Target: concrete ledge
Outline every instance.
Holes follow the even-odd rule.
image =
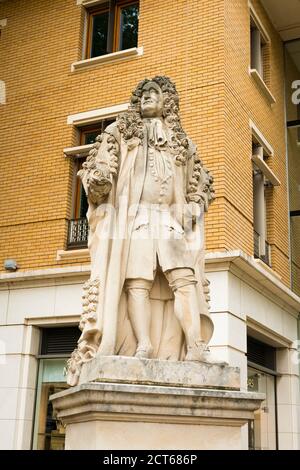
[[[75,449],[79,450],[126,449],[247,449],[247,422],[254,418],[254,411],[258,409],[265,395],[256,393],[198,389],[161,386],[97,383],[89,383],[80,385],[51,396],[56,417],[66,426],[66,450]]]
[[[77,0],[77,5],[83,5],[85,7],[92,7],[96,6],[102,3],[104,3],[105,0]]]
[[[75,72],[80,70],[84,70],[93,67],[108,63],[112,63],[113,62],[132,58],[140,56],[143,54],[143,47],[136,47],[132,48],[107,54],[97,57],[90,58],[75,62],[71,64],[71,72]]]
[[[0,19],[0,30],[7,26],[7,18],[2,18],[4,19]]]
[[[203,362],[196,362],[186,361],[186,362],[151,359],[140,359],[132,357],[120,356],[99,356],[83,365],[80,377],[79,384],[91,382],[131,383],[180,387],[214,388],[236,390],[240,390],[240,373],[239,368],[221,364],[211,364]]]
[[[266,153],[270,156],[274,156],[274,150],[273,148],[267,140],[262,133],[251,119],[249,119],[249,124],[251,131],[252,134],[255,139],[264,149]]]
[[[242,277],[245,281],[245,275],[249,276],[249,280],[257,282],[255,283],[257,291],[269,292],[276,296],[282,306],[292,307],[294,316],[298,316],[300,308],[300,297],[293,292],[280,280],[278,274],[276,273],[264,263],[260,263],[252,257],[239,250],[224,252],[211,252],[206,254],[205,259],[205,272],[224,271],[233,271],[233,267],[238,268],[238,272],[234,272],[238,277]],[[80,277],[83,275],[89,276],[90,272],[90,264],[83,264],[78,266],[48,268],[36,270],[20,270],[12,273],[4,272],[0,272],[0,284],[1,288],[10,288],[12,284],[17,287],[17,282],[31,280],[37,283],[41,280],[59,278],[71,278]],[[83,252],[84,257],[88,255]],[[74,253],[78,251],[74,249]]]
[[[173,422],[182,421],[181,416],[192,417],[221,418],[245,420],[253,418],[252,413],[260,407],[261,402],[265,399],[265,395],[260,393],[198,389],[130,384],[89,383],[79,385],[53,395],[50,398],[53,404],[57,417],[65,424],[77,422],[90,421],[103,418],[107,419],[107,415],[110,414],[110,419],[120,419],[120,413],[125,414],[128,420],[139,420],[139,415],[143,421],[148,414],[148,421],[156,421],[153,415],[159,415],[163,421],[165,416],[173,416]]]
[[[64,148],[63,151],[65,157],[80,158],[88,156],[89,152],[93,147],[93,144],[87,144],[85,145],[80,145],[80,146]]]
[[[88,248],[82,248],[84,249],[64,250],[58,250],[57,253],[57,258],[56,256],[57,261],[67,260],[82,259],[90,259],[90,256]]]
[[[243,275],[243,279],[245,280],[244,274],[246,274],[252,279],[256,281],[256,287],[258,291],[270,292],[279,299],[281,304],[285,304],[294,309],[297,316],[300,309],[300,297],[298,296],[281,281],[276,273],[264,263],[258,263],[253,257],[248,255],[241,250],[232,250],[234,251],[222,252],[211,252],[206,254],[205,259],[205,272],[224,271],[232,271],[232,266],[236,266]],[[236,275],[239,276],[238,272]]]
[[[96,123],[104,119],[115,117],[120,113],[128,110],[129,103],[122,103],[116,105],[103,108],[95,109],[74,114],[68,115],[67,120],[67,125],[73,125],[79,127]]]
[[[0,273],[0,284],[5,283],[15,283],[19,281],[31,280],[50,279],[58,278],[75,277],[81,276],[84,274],[89,275],[91,270],[90,264],[84,265],[65,267],[49,268],[44,269],[23,271],[19,271],[11,273]]]
[[[276,99],[275,98],[267,86],[259,73],[256,69],[250,69],[250,74],[253,78],[271,105],[276,103]]]
[[[252,155],[252,160],[256,165],[262,172],[267,179],[274,186],[280,186],[281,182],[280,181],[272,170],[260,156],[261,155]]]

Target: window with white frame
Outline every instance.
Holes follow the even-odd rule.
[[[80,331],[77,326],[62,326],[58,327],[51,327],[41,328],[41,342],[39,356],[38,379],[37,384],[34,423],[32,446],[33,450],[63,450],[65,446],[65,429],[55,417],[52,404],[49,398],[53,394],[64,390],[69,387],[66,381],[65,369],[67,362],[76,346],[80,335]]]
[[[88,8],[89,2],[83,3],[87,8],[87,37],[85,58],[92,58],[101,56],[110,53],[129,49],[137,47],[138,39],[139,2],[138,0],[111,0],[110,1],[98,2],[96,6]]]
[[[253,78],[263,94],[265,95],[271,105],[277,101],[269,89],[270,83],[270,78],[271,68],[270,57],[271,41],[267,31],[253,7],[251,3],[250,4],[250,74]]]
[[[248,364],[247,371],[247,379],[248,391],[259,393],[263,393],[265,397],[259,409],[254,412],[254,420],[249,422],[249,449],[254,450],[276,450],[278,446],[277,407],[277,398],[276,394],[278,373],[276,369],[276,349],[268,344],[258,340],[254,337],[247,335],[247,360]]]
[[[271,249],[268,240],[268,211],[272,198],[272,194],[274,186],[279,186],[280,182],[272,170],[269,165],[271,162],[274,153],[272,148],[255,127],[252,130],[252,158],[253,170],[253,218],[254,240],[254,256],[260,259],[271,267]]]
[[[88,208],[88,204],[87,199],[81,180],[77,174],[81,168],[86,159],[88,151],[82,155],[78,155],[74,160],[76,176],[76,185],[74,201],[73,214],[73,219],[81,219],[86,217],[86,213]],[[112,118],[110,119],[104,119],[97,123],[89,126],[85,126],[80,129],[80,146],[84,146],[89,148],[94,143],[97,136],[102,133],[107,126],[116,120]]]
[[[259,28],[251,15],[251,22],[250,26],[251,36],[251,69],[255,69],[261,77],[265,81],[266,72],[267,66],[266,53],[266,48],[267,42],[264,36]]]
[[[99,110],[98,113],[94,111],[80,114],[69,117],[68,122],[74,124],[77,130],[78,140],[78,146],[63,149],[65,156],[71,158],[73,163],[73,171],[74,177],[72,203],[71,218],[69,221],[67,243],[66,249],[79,249],[87,247],[88,233],[88,225],[86,217],[88,206],[87,198],[80,178],[77,174],[85,161],[92,146],[95,141],[96,137],[104,131],[106,127],[115,121],[117,112],[114,116],[111,112],[107,117],[103,111]],[[108,110],[116,108],[119,111],[126,109],[128,105],[119,105]]]

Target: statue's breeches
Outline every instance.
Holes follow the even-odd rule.
[[[126,279],[135,278],[139,278],[153,280],[158,263],[164,273],[165,272],[177,268],[193,268],[193,253],[191,253],[182,228],[169,213],[165,213],[161,218],[161,213],[153,214],[153,210],[151,217],[138,215],[135,222],[131,238],[126,275]]]

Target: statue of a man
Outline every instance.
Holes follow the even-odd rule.
[[[208,283],[204,275],[203,215],[213,198],[212,178],[197,156],[196,148],[182,128],[179,116],[179,100],[175,85],[168,77],[158,76],[139,83],[131,98],[131,105],[128,111],[118,116],[117,121],[106,128],[103,134],[98,137],[80,173],[90,206],[87,215],[90,227],[88,244],[91,257],[91,277],[84,286],[83,311],[80,326],[82,333],[78,345],[69,362],[68,382],[74,386],[78,379],[81,364],[98,355],[118,355],[175,360],[210,360],[207,345],[212,335],[213,327],[209,314]]]

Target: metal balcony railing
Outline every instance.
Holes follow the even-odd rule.
[[[83,248],[87,248],[88,234],[88,223],[86,218],[75,219],[69,220],[68,231],[67,249]]]
[[[259,254],[260,250],[259,249],[260,242],[259,244],[260,239],[260,235],[255,231],[254,232],[254,256],[255,258],[259,258],[260,257]]]
[[[255,230],[254,232],[254,257],[260,259],[269,266],[271,267],[271,248],[270,244],[266,241],[265,242],[265,255],[261,255],[260,252],[260,236]]]
[[[265,254],[264,256],[260,256],[260,259],[264,262],[269,266],[271,267],[271,249],[270,245],[266,240],[265,245]]]

